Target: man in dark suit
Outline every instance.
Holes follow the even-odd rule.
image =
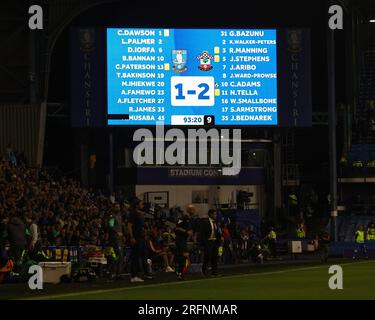
[[[215,208],[208,211],[208,218],[203,220],[201,223],[200,236],[201,243],[203,248],[204,256],[203,260],[202,271],[203,275],[207,275],[207,268],[210,262],[212,270],[212,275],[217,277],[218,248],[220,244],[221,240],[221,229],[218,227],[216,219],[217,217]]]
[[[191,220],[195,213],[195,207],[192,205],[188,205],[186,212],[177,222],[175,230],[176,239],[175,244],[176,244],[175,251],[175,260],[177,264],[176,273],[178,280],[184,280],[183,275],[183,271],[186,264],[187,259],[189,256],[189,251],[187,245],[187,241],[189,237],[193,235],[193,230]]]

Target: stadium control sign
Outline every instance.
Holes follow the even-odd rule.
[[[189,169],[181,168],[172,168],[168,170],[168,177],[172,178],[191,177],[202,177],[215,178],[220,177],[224,174],[222,174],[222,169],[210,168],[187,168]]]

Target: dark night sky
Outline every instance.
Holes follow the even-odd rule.
[[[325,53],[326,53],[327,7],[325,0],[261,1],[252,1],[228,2],[222,6],[219,1],[209,2],[206,6],[198,3],[184,5],[182,9],[174,5],[158,2],[157,6],[150,6],[141,2],[123,2],[97,6],[82,14],[73,20],[70,26],[99,26],[144,27],[244,27],[302,27],[311,29],[312,43],[312,69],[313,111],[327,111],[327,81]],[[52,63],[48,102],[69,102],[69,44],[68,40],[69,27],[62,34],[56,45],[52,59]],[[297,132],[297,140],[300,153],[298,161],[308,164],[324,163],[328,161],[328,145],[327,131],[324,127],[311,129],[302,129]],[[49,120],[47,127],[47,158],[54,162],[52,155],[58,156],[51,145],[65,145],[67,149],[73,137],[68,118]],[[342,67],[345,61],[343,37],[343,32],[339,30],[336,34],[337,66],[337,101],[342,101],[344,97],[344,84],[345,75]],[[68,152],[64,160],[72,162],[71,157]]]
[[[313,100],[314,110],[325,110],[326,98],[326,66],[325,62],[327,14],[327,7],[324,0],[309,0],[299,1],[285,1],[288,5],[280,6],[281,1],[256,1],[232,2],[238,5],[216,5],[210,4],[206,10],[202,10],[198,4],[185,6],[181,12],[175,6],[167,5],[158,2],[158,6],[137,5],[133,2],[127,3],[123,2],[98,6],[80,15],[72,21],[71,26],[90,26],[153,27],[247,27],[303,27],[311,29],[312,39]],[[49,97],[49,101],[67,101],[69,92],[68,87],[68,69],[63,61],[67,61],[68,51],[68,27],[57,42],[53,59]],[[339,52],[345,52],[339,48],[341,37],[338,31],[338,38]],[[341,60],[344,56],[340,54],[336,57]],[[339,75],[336,79],[344,79]],[[340,60],[337,65],[341,65]]]

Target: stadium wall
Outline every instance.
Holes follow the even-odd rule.
[[[169,207],[179,206],[184,209],[187,204],[193,203],[197,210],[197,213],[201,216],[205,216],[210,208],[214,207],[216,203],[224,204],[235,203],[236,201],[236,191],[240,190],[249,192],[253,194],[251,198],[251,205],[255,208],[259,208],[259,195],[261,186],[251,185],[234,186],[229,185],[225,186],[209,185],[136,185],[136,192],[137,196],[143,199],[145,194],[149,192],[153,193],[157,192],[158,193],[167,192],[168,194]],[[198,195],[202,198],[207,194],[207,203],[194,203],[194,195]]]
[[[0,154],[5,154],[8,144],[10,143],[12,149],[20,152],[24,152],[27,158],[29,166],[40,167],[42,164],[43,158],[44,138],[46,114],[46,103],[36,105],[4,104],[0,105]]]

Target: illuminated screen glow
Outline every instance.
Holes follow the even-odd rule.
[[[129,125],[147,126],[162,122],[166,125],[185,125],[189,126],[218,125],[222,126],[231,125],[277,125],[277,45],[275,29],[169,29],[107,28],[107,124],[124,126]]]

